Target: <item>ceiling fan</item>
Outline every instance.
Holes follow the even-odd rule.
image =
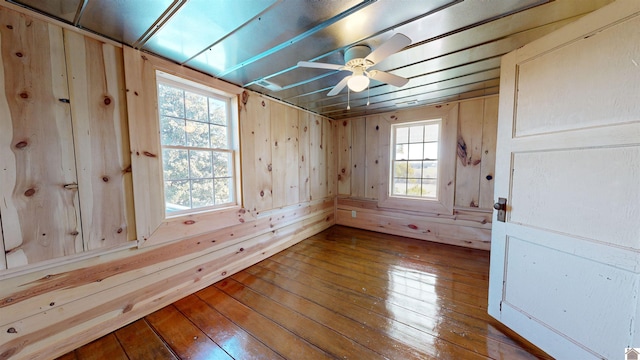
[[[398,87],[404,86],[409,80],[405,78],[382,71],[368,69],[398,51],[411,44],[411,39],[402,34],[397,33],[388,40],[373,51],[366,45],[354,45],[345,51],[345,65],[323,63],[304,61],[297,62],[299,67],[304,67],[337,70],[347,70],[353,73],[342,79],[327,95],[332,96],[336,95],[346,86],[352,91],[359,92],[367,88],[372,79]]]

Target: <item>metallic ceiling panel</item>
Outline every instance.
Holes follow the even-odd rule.
[[[351,107],[356,108],[360,106],[365,106],[368,100],[371,103],[370,108],[374,109],[377,103],[392,101],[395,103],[402,103],[412,101],[421,101],[428,98],[428,94],[443,90],[486,81],[499,78],[500,73],[500,69],[492,69],[473,74],[467,75],[452,79],[446,80],[408,89],[404,89],[375,96],[371,96],[367,99],[366,94],[359,93],[358,97],[352,97],[349,101]],[[338,108],[347,107],[347,97],[345,96],[338,101],[329,105],[325,104],[319,104],[323,112]],[[308,107],[313,110],[315,106],[311,105]]]
[[[441,83],[449,80],[461,78],[468,75],[475,74],[491,70],[497,70],[500,66],[500,58],[496,57],[469,64],[464,65],[447,70],[426,74],[412,79],[412,87],[424,90],[424,86],[432,84]],[[285,101],[307,108],[314,104],[314,106],[325,105],[332,103],[346,101],[346,94],[330,98],[325,96],[319,97],[312,93],[311,95],[290,99],[285,99]],[[408,89],[394,89],[389,86],[382,85],[370,89],[369,97],[374,97],[385,94],[390,92],[403,91]],[[358,94],[351,93],[351,99],[357,100],[366,98],[367,94],[366,91]]]
[[[261,61],[242,67],[239,71],[223,76],[223,78],[233,83],[246,84],[269,72],[274,73],[292,66],[300,60],[309,60],[333,50],[335,46],[328,49],[316,45],[321,43],[322,38],[333,37],[338,40],[338,45],[343,47],[356,43],[364,43],[375,49],[387,40],[396,32],[403,33],[411,38],[413,42],[421,41],[510,13],[522,8],[532,6],[549,0],[515,0],[498,2],[493,6],[488,6],[484,0],[467,0],[462,2],[410,0],[402,1],[402,6],[398,6],[398,2],[393,0],[379,0],[379,1],[311,36],[308,41],[296,44],[272,55],[272,59]],[[383,61],[377,69],[387,70]],[[301,54],[313,56],[310,58],[300,58]],[[397,26],[417,17],[419,19]],[[420,14],[431,14],[421,18]],[[447,8],[446,4],[454,4]],[[445,10],[434,11],[441,8]],[[284,86],[289,84],[278,84]]]
[[[11,2],[32,8],[39,11],[64,21],[71,23],[73,23],[77,13],[80,9],[82,0],[12,0]]]
[[[327,27],[311,35],[304,41],[297,42],[272,54],[268,59],[264,59],[248,64],[229,74],[224,71],[222,78],[230,82],[243,85],[260,78],[267,74],[275,73],[288,68],[295,68],[298,61],[312,59],[360,41],[367,38],[376,33],[390,29],[394,26],[452,2],[451,0],[418,1],[414,0],[406,0],[402,2],[403,6],[393,5],[390,1],[379,0],[349,16],[331,24]],[[382,41],[387,39],[393,34],[388,33],[377,38]],[[235,39],[231,37],[219,45],[224,46]],[[374,48],[379,44],[374,43],[370,46]],[[252,44],[249,44],[248,50],[252,49]],[[304,29],[297,29],[296,33],[300,32]],[[394,6],[391,12],[389,6]],[[304,53],[305,59],[301,58]],[[285,86],[289,84],[278,84]],[[242,64],[242,59],[238,62]]]
[[[218,75],[228,69],[236,66],[244,61],[267,51],[344,12],[353,7],[369,4],[370,0],[361,2],[356,0],[342,1],[324,1],[300,1],[280,2],[264,14],[222,41],[188,62],[187,65],[207,73]],[[320,47],[335,48],[335,40],[330,38],[323,43],[316,43]],[[279,61],[271,55],[268,61]]]
[[[456,87],[434,91],[430,93],[426,93],[418,99],[415,100],[415,104],[410,106],[420,106],[443,103],[448,101],[461,100],[481,96],[497,94],[499,85],[499,79],[492,79],[486,81],[470,84],[466,84]],[[343,107],[338,107],[331,109],[324,109],[323,113],[327,116],[337,120],[346,118],[399,110],[409,107],[407,106],[398,106],[398,104],[402,105],[403,102],[393,101],[387,101],[379,102],[366,107],[366,104],[354,106],[352,102],[350,111],[346,111],[346,102]],[[409,102],[408,98],[404,103]]]
[[[116,1],[88,0],[80,19],[79,26],[104,35],[107,37],[126,44],[132,45],[141,37],[145,34],[150,27],[154,25],[159,18],[178,0],[138,0]]]
[[[182,63],[195,56],[212,45],[234,32],[244,24],[260,14],[274,4],[277,0],[257,0],[247,1],[225,0],[190,0],[177,11],[144,45],[142,49],[162,55],[177,62]]]

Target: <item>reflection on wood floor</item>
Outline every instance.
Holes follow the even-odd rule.
[[[489,256],[486,252],[335,226],[227,279],[217,283],[61,357],[67,359],[324,359],[528,359],[549,358],[546,354],[518,338],[486,314]]]

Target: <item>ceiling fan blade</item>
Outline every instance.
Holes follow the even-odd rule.
[[[402,87],[408,83],[409,79],[392,74],[386,72],[375,70],[373,70],[368,73],[369,78],[376,80],[398,87]]]
[[[328,96],[332,96],[336,95],[346,86],[348,81],[351,77],[351,75],[345,77],[336,85],[334,87],[327,95]]]
[[[411,44],[411,39],[401,33],[397,33],[391,37],[391,38],[381,45],[368,55],[365,59],[372,62],[376,64],[383,60],[387,57],[399,51],[405,47]]]
[[[297,67],[317,68],[326,69],[338,70],[342,70],[344,66],[343,65],[333,64],[323,63],[313,62],[303,61],[299,61],[297,65],[299,66]]]

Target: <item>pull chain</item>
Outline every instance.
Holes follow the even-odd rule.
[[[347,110],[350,110],[350,88],[348,88],[348,101]]]
[[[367,90],[367,101],[366,106],[369,106],[370,104],[369,98],[370,92],[370,88],[368,85]]]

